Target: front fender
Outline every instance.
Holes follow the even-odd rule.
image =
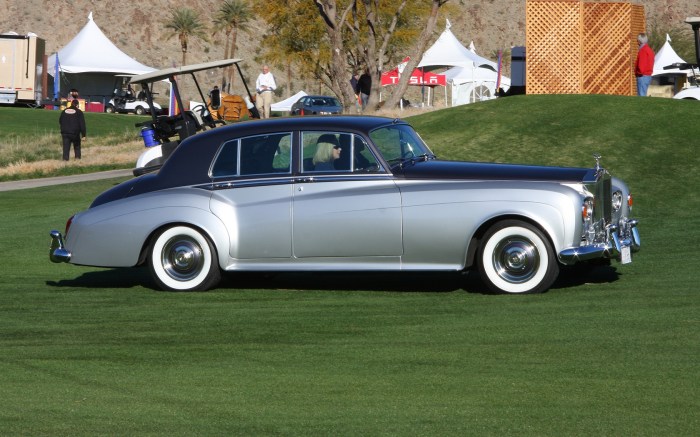
[[[572,187],[556,183],[491,181],[493,182],[461,182],[405,183],[401,186],[403,205],[404,245],[404,267],[415,264],[414,268],[421,268],[418,264],[427,259],[446,268],[464,268],[470,243],[486,227],[503,218],[521,218],[536,224],[548,235],[556,252],[571,245],[581,231],[580,210],[583,196]]]

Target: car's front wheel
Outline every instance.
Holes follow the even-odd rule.
[[[105,112],[108,113],[114,113],[115,111],[115,109],[113,105],[109,104],[105,107]]]
[[[135,113],[138,115],[144,115],[145,113],[145,109],[142,107],[141,106],[137,106],[135,109]]]
[[[499,293],[519,294],[534,293],[540,293],[548,290],[558,276],[559,268],[553,247],[543,232],[531,224],[517,220],[506,220],[496,224],[490,228],[484,236],[479,255],[479,267],[481,278],[491,291]]]
[[[162,231],[155,237],[149,251],[149,268],[153,278],[159,287],[165,290],[184,291],[205,291],[217,285],[221,278],[221,273],[218,263],[215,248],[209,239],[199,231],[193,228],[185,226],[173,226]]]

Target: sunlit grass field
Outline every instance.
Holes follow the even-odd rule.
[[[700,427],[700,328],[698,231],[700,211],[697,102],[610,96],[520,96],[424,114],[408,119],[441,158],[579,166],[593,166],[592,152],[601,153],[603,165],[630,185],[635,196],[634,214],[640,221],[642,248],[630,265],[599,268],[584,277],[568,271],[547,294],[527,296],[484,295],[478,281],[455,274],[228,274],[218,289],[204,293],[169,293],[156,291],[144,269],[99,269],[48,262],[49,229],[63,229],[65,220],[118,179],[0,193],[0,235],[7,254],[0,275],[0,434],[7,435],[512,435],[598,435],[693,436]]]
[[[62,144],[58,121],[60,111],[24,108],[0,107],[0,181],[73,174],[132,167],[145,146],[134,124],[144,121],[148,118],[132,115],[93,113],[85,113],[87,137],[82,143],[82,159],[78,161],[73,160],[73,150],[69,163],[62,162]]]

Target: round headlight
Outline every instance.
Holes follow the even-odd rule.
[[[622,193],[619,191],[615,191],[612,195],[612,206],[614,211],[619,211],[622,205]]]

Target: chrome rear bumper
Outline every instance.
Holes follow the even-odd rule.
[[[619,260],[622,252],[623,248],[629,247],[633,253],[638,251],[641,245],[641,241],[637,227],[638,220],[628,220],[619,224],[620,226],[612,224],[607,227],[607,241],[601,243],[562,250],[559,254],[559,259],[563,264],[570,265],[583,261],[604,258],[614,258]]]
[[[50,233],[51,238],[51,242],[49,254],[50,261],[55,262],[53,263],[69,262],[71,258],[71,252],[65,249],[62,234],[56,230],[52,230]]]

